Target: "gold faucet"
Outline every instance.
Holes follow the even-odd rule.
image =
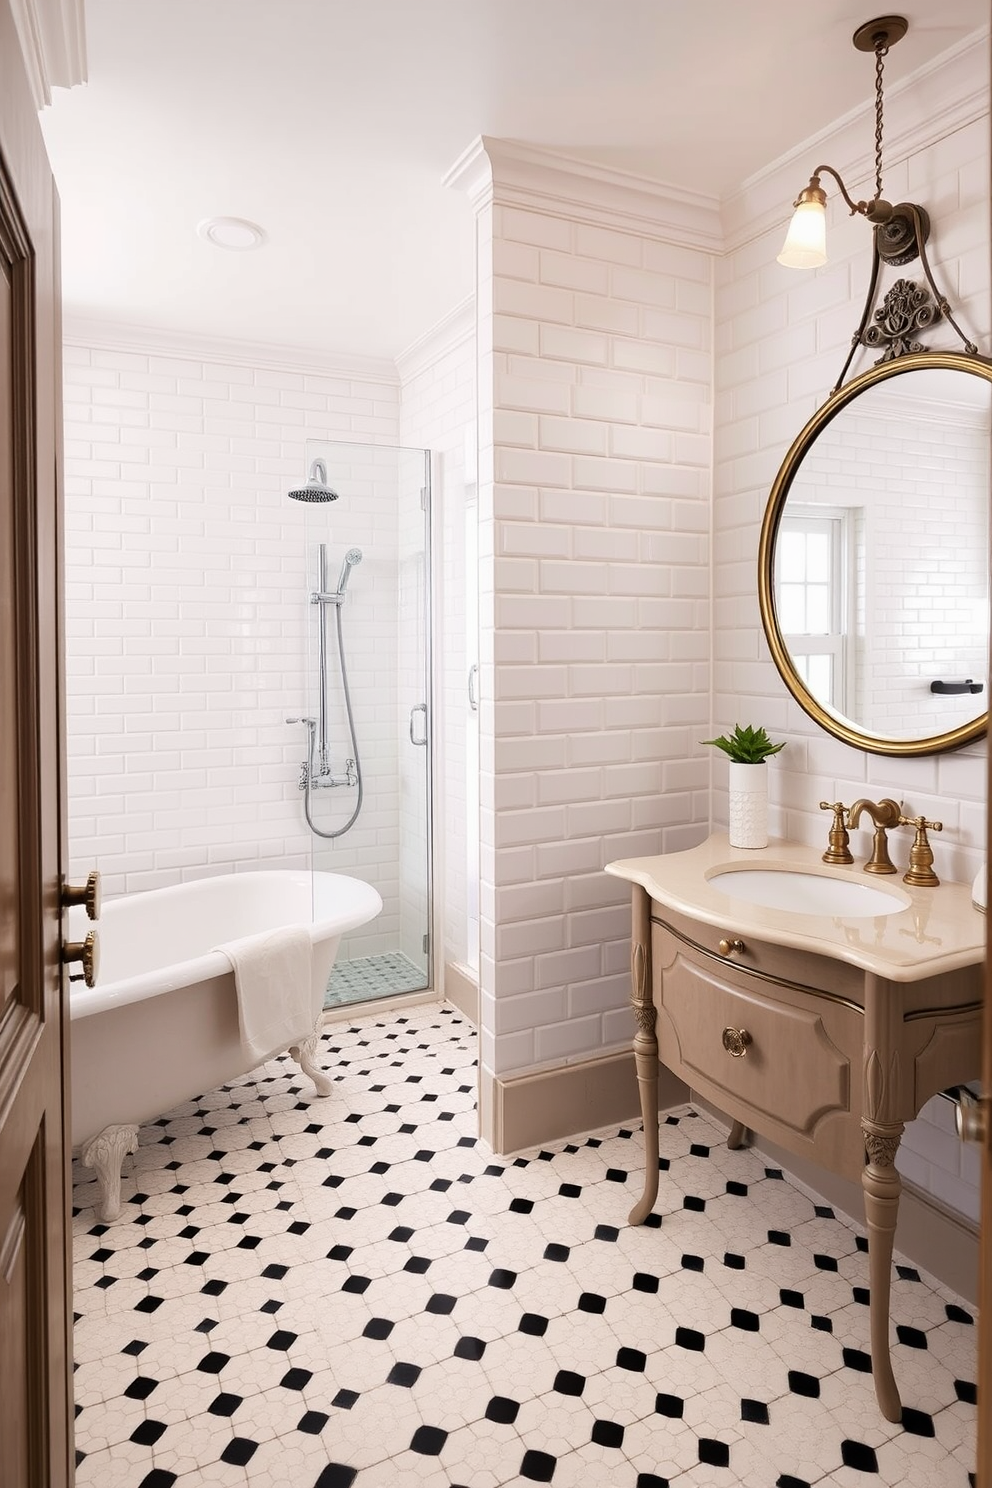
[[[892,874],[897,871],[889,855],[885,830],[903,823],[900,804],[890,798],[884,798],[877,803],[865,799],[858,799],[849,810],[849,827],[856,828],[862,812],[867,812],[873,821],[875,828],[871,858],[864,865],[864,872],[879,874]]]
[[[942,821],[927,821],[923,815],[909,819],[900,815],[898,825],[912,825],[916,830],[916,835],[910,850],[909,868],[903,878],[904,882],[914,886],[937,886],[940,881],[933,868],[934,855],[927,836],[927,829],[938,831],[942,829]]]
[[[849,845],[849,836],[845,820],[848,809],[842,802],[829,803],[822,800],[819,804],[821,810],[831,811],[833,815],[828,841],[828,848],[822,855],[822,861],[834,864],[851,864],[854,860]]]

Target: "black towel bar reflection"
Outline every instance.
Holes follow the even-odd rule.
[[[946,695],[978,694],[983,691],[984,683],[976,682],[971,679],[967,679],[963,681],[951,681],[935,680],[930,683],[930,693]]]

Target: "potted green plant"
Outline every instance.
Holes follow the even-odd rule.
[[[755,849],[766,847],[768,842],[767,819],[767,759],[784,748],[784,742],[773,743],[764,728],[741,727],[738,723],[731,734],[702,742],[719,748],[729,758],[729,838],[731,846]]]

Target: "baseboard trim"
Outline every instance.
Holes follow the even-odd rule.
[[[504,1078],[482,1073],[483,1098],[480,1105],[484,1136],[495,1153],[504,1156],[567,1137],[581,1136],[610,1126],[640,1121],[640,1106],[633,1052],[625,1050],[550,1069]],[[662,1066],[659,1070],[659,1109],[684,1103],[689,1098],[686,1086]]]
[[[978,1305],[979,1239],[977,1226],[904,1180],[896,1238],[896,1251],[914,1265],[922,1268],[969,1303]],[[754,1134],[751,1147],[787,1172],[803,1188],[826,1201],[862,1228],[866,1225],[861,1185],[848,1181],[786,1151],[773,1142]],[[727,1117],[692,1092],[691,1103],[723,1130],[730,1130]]]
[[[468,967],[458,963],[445,962],[444,969],[443,996],[477,1029],[479,1024],[480,998],[478,980]]]

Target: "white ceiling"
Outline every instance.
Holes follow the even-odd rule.
[[[723,199],[753,173],[873,96],[874,60],[852,48],[851,33],[873,13],[853,0],[85,0],[89,84],[56,94],[42,120],[63,206],[64,295],[68,314],[154,330],[308,348],[322,353],[394,358],[473,291],[473,214],[465,197],[440,183],[458,156],[480,134],[519,140]],[[988,0],[913,0],[901,7],[911,31],[886,60],[887,87],[988,24]],[[267,244],[247,253],[222,252],[195,236],[199,221],[217,215],[246,217],[266,229]]]

